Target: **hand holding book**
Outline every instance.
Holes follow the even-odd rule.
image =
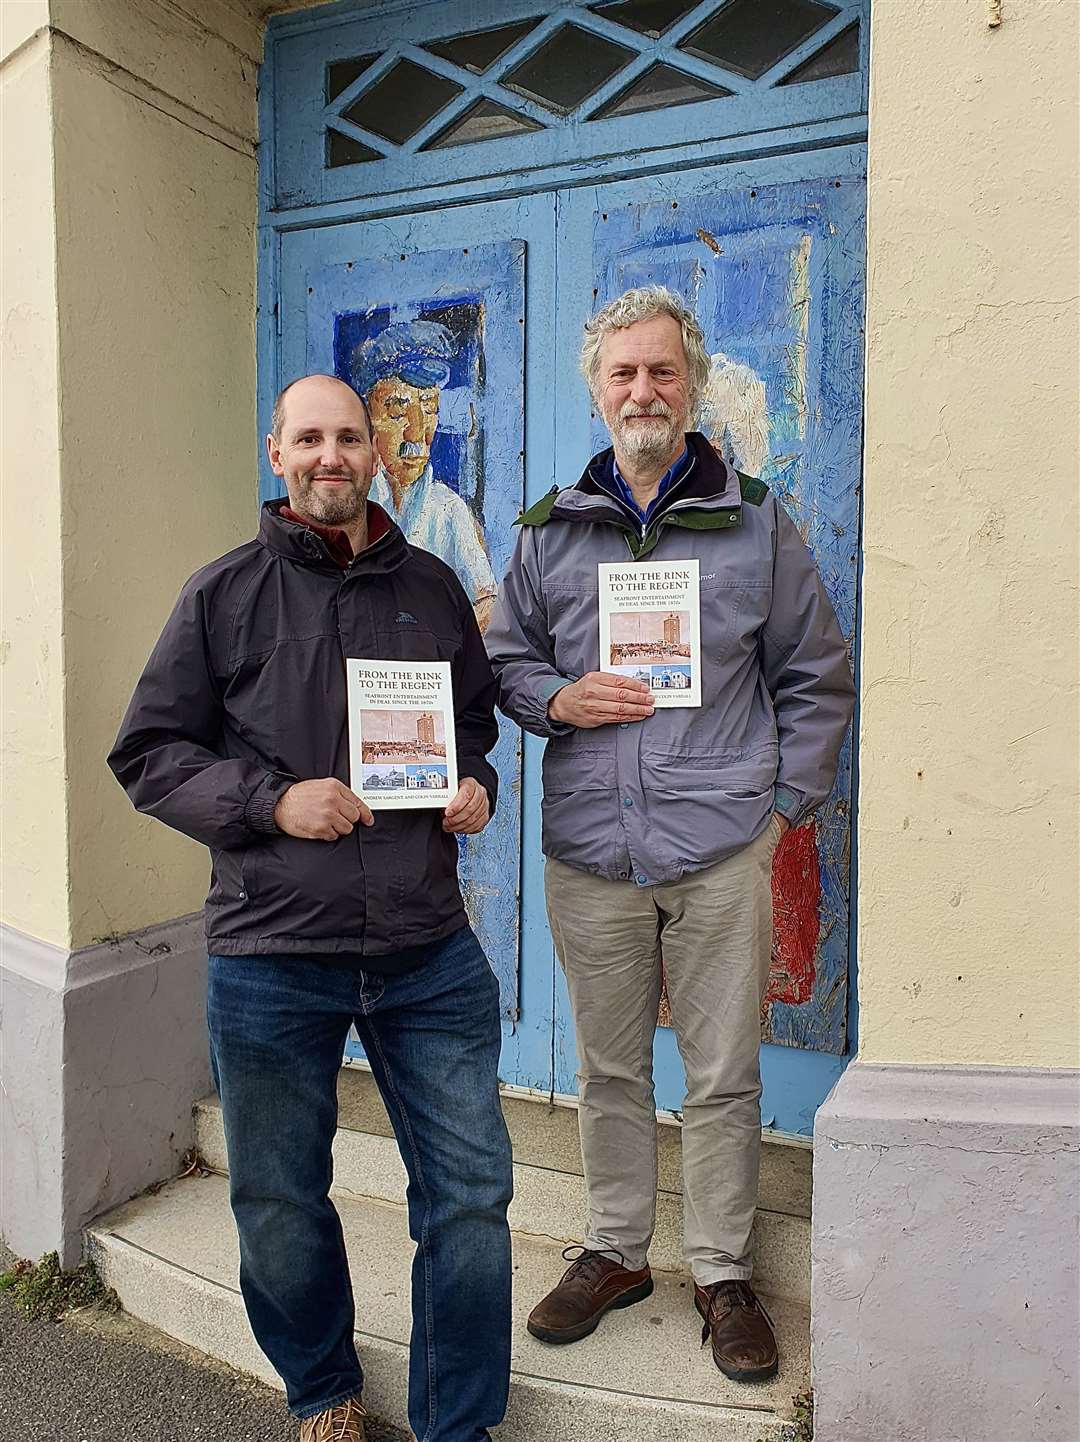
[[[352,791],[336,778],[322,778],[295,783],[281,795],[274,810],[274,821],[282,832],[299,838],[332,841],[351,833],[357,823],[368,827],[375,821],[372,812]]]
[[[557,722],[583,728],[590,728],[618,722],[640,721],[652,715],[654,710],[654,700],[649,686],[640,680],[604,672],[592,672],[557,691],[548,704],[548,715]]]

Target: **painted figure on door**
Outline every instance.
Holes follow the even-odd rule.
[[[437,555],[455,570],[472,602],[482,632],[486,628],[497,588],[480,526],[465,500],[434,473],[433,456],[442,391],[450,379],[455,353],[454,339],[446,326],[429,319],[393,323],[358,346],[352,357],[352,383],[368,400],[380,463],[369,495],[398,522],[410,542]]]
[[[699,422],[701,430],[708,435],[727,461],[745,474],[760,478],[769,457],[769,421],[764,380],[748,365],[733,360],[722,352],[710,356],[710,370],[702,400]]]

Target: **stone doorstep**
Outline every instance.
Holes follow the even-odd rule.
[[[809,1364],[808,1311],[797,1303],[768,1300],[780,1341],[782,1371],[771,1383],[749,1386],[729,1382],[714,1368],[709,1351],[699,1346],[699,1322],[685,1277],[658,1271],[656,1291],[646,1302],[609,1315],[594,1335],[573,1346],[548,1347],[527,1335],[524,1322],[531,1305],[558,1277],[563,1265],[556,1242],[517,1234],[514,1238],[514,1331],[511,1396],[506,1422],[496,1435],[508,1442],[771,1442],[779,1442],[792,1397],[806,1388]],[[214,1175],[173,1181],[155,1195],[140,1197],[100,1219],[88,1231],[88,1247],[107,1285],[115,1288],[128,1312],[169,1335],[277,1387],[278,1381],[250,1335],[237,1285],[238,1255],[224,1177]],[[403,1206],[343,1195],[338,1197],[360,1323],[357,1338],[366,1371],[365,1403],[396,1425],[406,1426],[407,1345],[409,1326],[409,1278],[412,1250]]]
[[[503,1101],[513,1142],[515,1193],[509,1214],[512,1230],[567,1245],[579,1241],[585,1206],[585,1190],[577,1141],[577,1117],[575,1109],[505,1095]],[[334,1194],[400,1204],[405,1201],[406,1174],[370,1073],[345,1069],[339,1094],[346,1098],[334,1148]],[[765,1200],[757,1213],[754,1231],[755,1277],[765,1293],[806,1304],[810,1295],[810,1223],[807,1216],[770,1209]],[[763,1149],[763,1198],[791,1198],[802,1207],[798,1187],[803,1175],[809,1183],[810,1149],[768,1142]],[[655,1268],[682,1270],[682,1192],[663,1188],[658,1193],[656,1227],[649,1258]],[[228,1166],[218,1098],[209,1096],[196,1109],[197,1144],[204,1159],[215,1171],[227,1172]],[[661,1180],[681,1182],[678,1127],[660,1123]],[[543,1166],[523,1159],[545,1157]]]
[[[516,1162],[579,1175],[583,1174],[576,1106],[504,1088],[502,1102]],[[809,1219],[811,1215],[812,1177],[812,1146],[810,1138],[793,1138],[765,1132],[763,1139],[759,1196],[761,1206],[768,1210]],[[354,1064],[343,1067],[338,1075],[339,1127],[389,1137],[394,1134],[372,1074],[364,1067]],[[681,1139],[679,1123],[661,1118],[658,1122],[658,1179],[660,1190],[682,1194]]]

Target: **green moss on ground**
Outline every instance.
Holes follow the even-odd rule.
[[[77,1268],[65,1271],[60,1265],[56,1251],[47,1254],[36,1264],[26,1260],[17,1261],[6,1271],[0,1274],[0,1291],[5,1291],[30,1320],[58,1320],[67,1312],[95,1304],[110,1309],[119,1308],[119,1300],[114,1292],[104,1286],[92,1262],[85,1262]]]

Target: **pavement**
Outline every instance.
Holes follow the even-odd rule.
[[[0,1297],[0,1435],[23,1442],[296,1442],[299,1427],[286,1412],[283,1395],[188,1348],[123,1314],[110,1314],[93,1307],[71,1314],[62,1322],[28,1321],[5,1292]],[[376,1420],[367,1424],[369,1442],[408,1442],[406,1434]],[[0,1248],[0,1271],[9,1265],[11,1256]]]

